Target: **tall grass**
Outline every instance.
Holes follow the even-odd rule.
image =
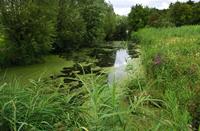
[[[20,85],[17,81],[11,85],[9,84],[3,84],[0,89],[0,129],[5,131],[8,130],[18,131],[39,130],[63,130],[72,129],[87,124],[85,118],[81,116],[87,116],[86,110],[83,108],[81,106],[83,100],[77,99],[80,93],[72,93],[70,94],[66,91],[62,91],[50,85],[47,86],[44,82],[40,81],[31,81],[32,85],[29,87],[25,87],[22,85]]]
[[[10,84],[3,84],[0,88],[0,129],[6,131],[12,130],[15,131],[43,130],[47,131],[52,130],[64,131],[69,130],[78,130],[105,131],[109,130],[130,131],[134,130],[143,129],[138,124],[140,119],[144,119],[146,117],[151,117],[150,111],[146,108],[146,104],[155,101],[143,93],[137,95],[137,96],[130,96],[124,87],[126,83],[117,84],[110,85],[105,82],[105,76],[84,75],[86,76],[78,76],[78,80],[83,83],[83,87],[75,89],[71,91],[68,86],[62,88],[58,88],[54,86],[56,84],[42,79],[40,79],[37,81],[31,81],[31,84],[27,87],[17,82]],[[130,98],[134,97],[134,99]]]
[[[138,32],[133,34],[134,39],[138,39],[141,47],[141,54],[142,64],[145,70],[145,83],[153,83],[150,88],[147,92],[151,93],[155,98],[162,99],[165,103],[165,108],[162,109],[162,117],[168,121],[167,127],[172,130],[188,130],[193,125],[192,129],[196,130],[198,129],[200,122],[194,115],[195,114],[197,115],[199,105],[194,101],[194,97],[199,100],[198,95],[199,97],[200,63],[199,51],[200,49],[200,26],[185,26],[178,28],[173,28],[157,29],[151,28],[147,29],[143,29]],[[160,124],[159,129],[163,129],[162,124]],[[194,125],[194,120],[196,122]],[[193,109],[191,112],[191,108]]]

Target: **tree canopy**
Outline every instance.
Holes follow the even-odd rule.
[[[100,43],[105,40],[111,40],[113,37],[113,32],[115,32],[116,22],[116,16],[113,9],[111,4],[107,3],[103,0],[37,0],[0,0],[0,21],[3,34],[5,37],[6,46],[4,47],[5,51],[4,53],[6,64],[16,65],[21,64],[29,64],[34,63],[41,60],[43,56],[53,50],[58,53],[79,49],[82,47],[86,47],[93,46]]]
[[[0,4],[1,16],[1,20],[4,27],[4,34],[6,39],[7,57],[8,61],[12,64],[29,64],[36,61],[48,52],[51,48],[51,44],[53,41],[53,37],[55,34],[55,26],[56,6],[57,2],[53,0],[47,2],[44,0],[11,0],[13,1],[7,0],[1,0]]]
[[[200,2],[195,2],[191,0],[190,0],[186,2],[179,2],[171,3],[169,8],[167,9],[160,10],[158,9],[146,7],[144,7],[141,5],[139,5],[133,6],[131,11],[128,16],[129,29],[132,31],[136,31],[141,28],[148,27],[164,27],[175,26],[190,25],[199,24],[200,22],[200,15],[199,17],[200,9]]]

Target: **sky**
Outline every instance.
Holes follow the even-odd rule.
[[[138,4],[142,4],[143,6],[154,7],[158,9],[164,9],[168,8],[170,3],[173,3],[177,1],[184,2],[189,1],[187,0],[107,0],[105,1],[110,2],[113,6],[116,14],[123,15],[128,15],[128,14],[130,11],[132,6]],[[192,0],[195,1],[200,1],[200,0]]]

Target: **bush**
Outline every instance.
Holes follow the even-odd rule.
[[[7,56],[8,60],[6,61],[11,61],[11,64],[16,64],[14,65],[23,64],[29,64],[35,62],[36,62],[41,59],[42,56],[48,53],[48,52],[51,48],[51,44],[53,41],[53,37],[55,33],[55,15],[56,11],[54,7],[51,4],[55,6],[56,2],[52,0],[48,2],[36,0],[35,1],[29,0],[16,0],[12,1],[2,0],[0,3],[1,18],[4,29],[5,40],[7,48],[9,51],[9,56]]]

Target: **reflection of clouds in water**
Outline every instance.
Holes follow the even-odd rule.
[[[128,61],[129,57],[127,50],[123,49],[119,50],[118,50],[116,54],[116,57],[114,67],[116,68],[127,64],[127,59]]]
[[[130,58],[130,56],[128,54],[127,50],[123,49],[119,50],[118,50],[116,54],[116,57],[114,67],[115,69],[109,74],[108,79],[109,84],[113,83],[113,82],[118,80],[126,76],[127,75],[126,68],[127,62]]]

